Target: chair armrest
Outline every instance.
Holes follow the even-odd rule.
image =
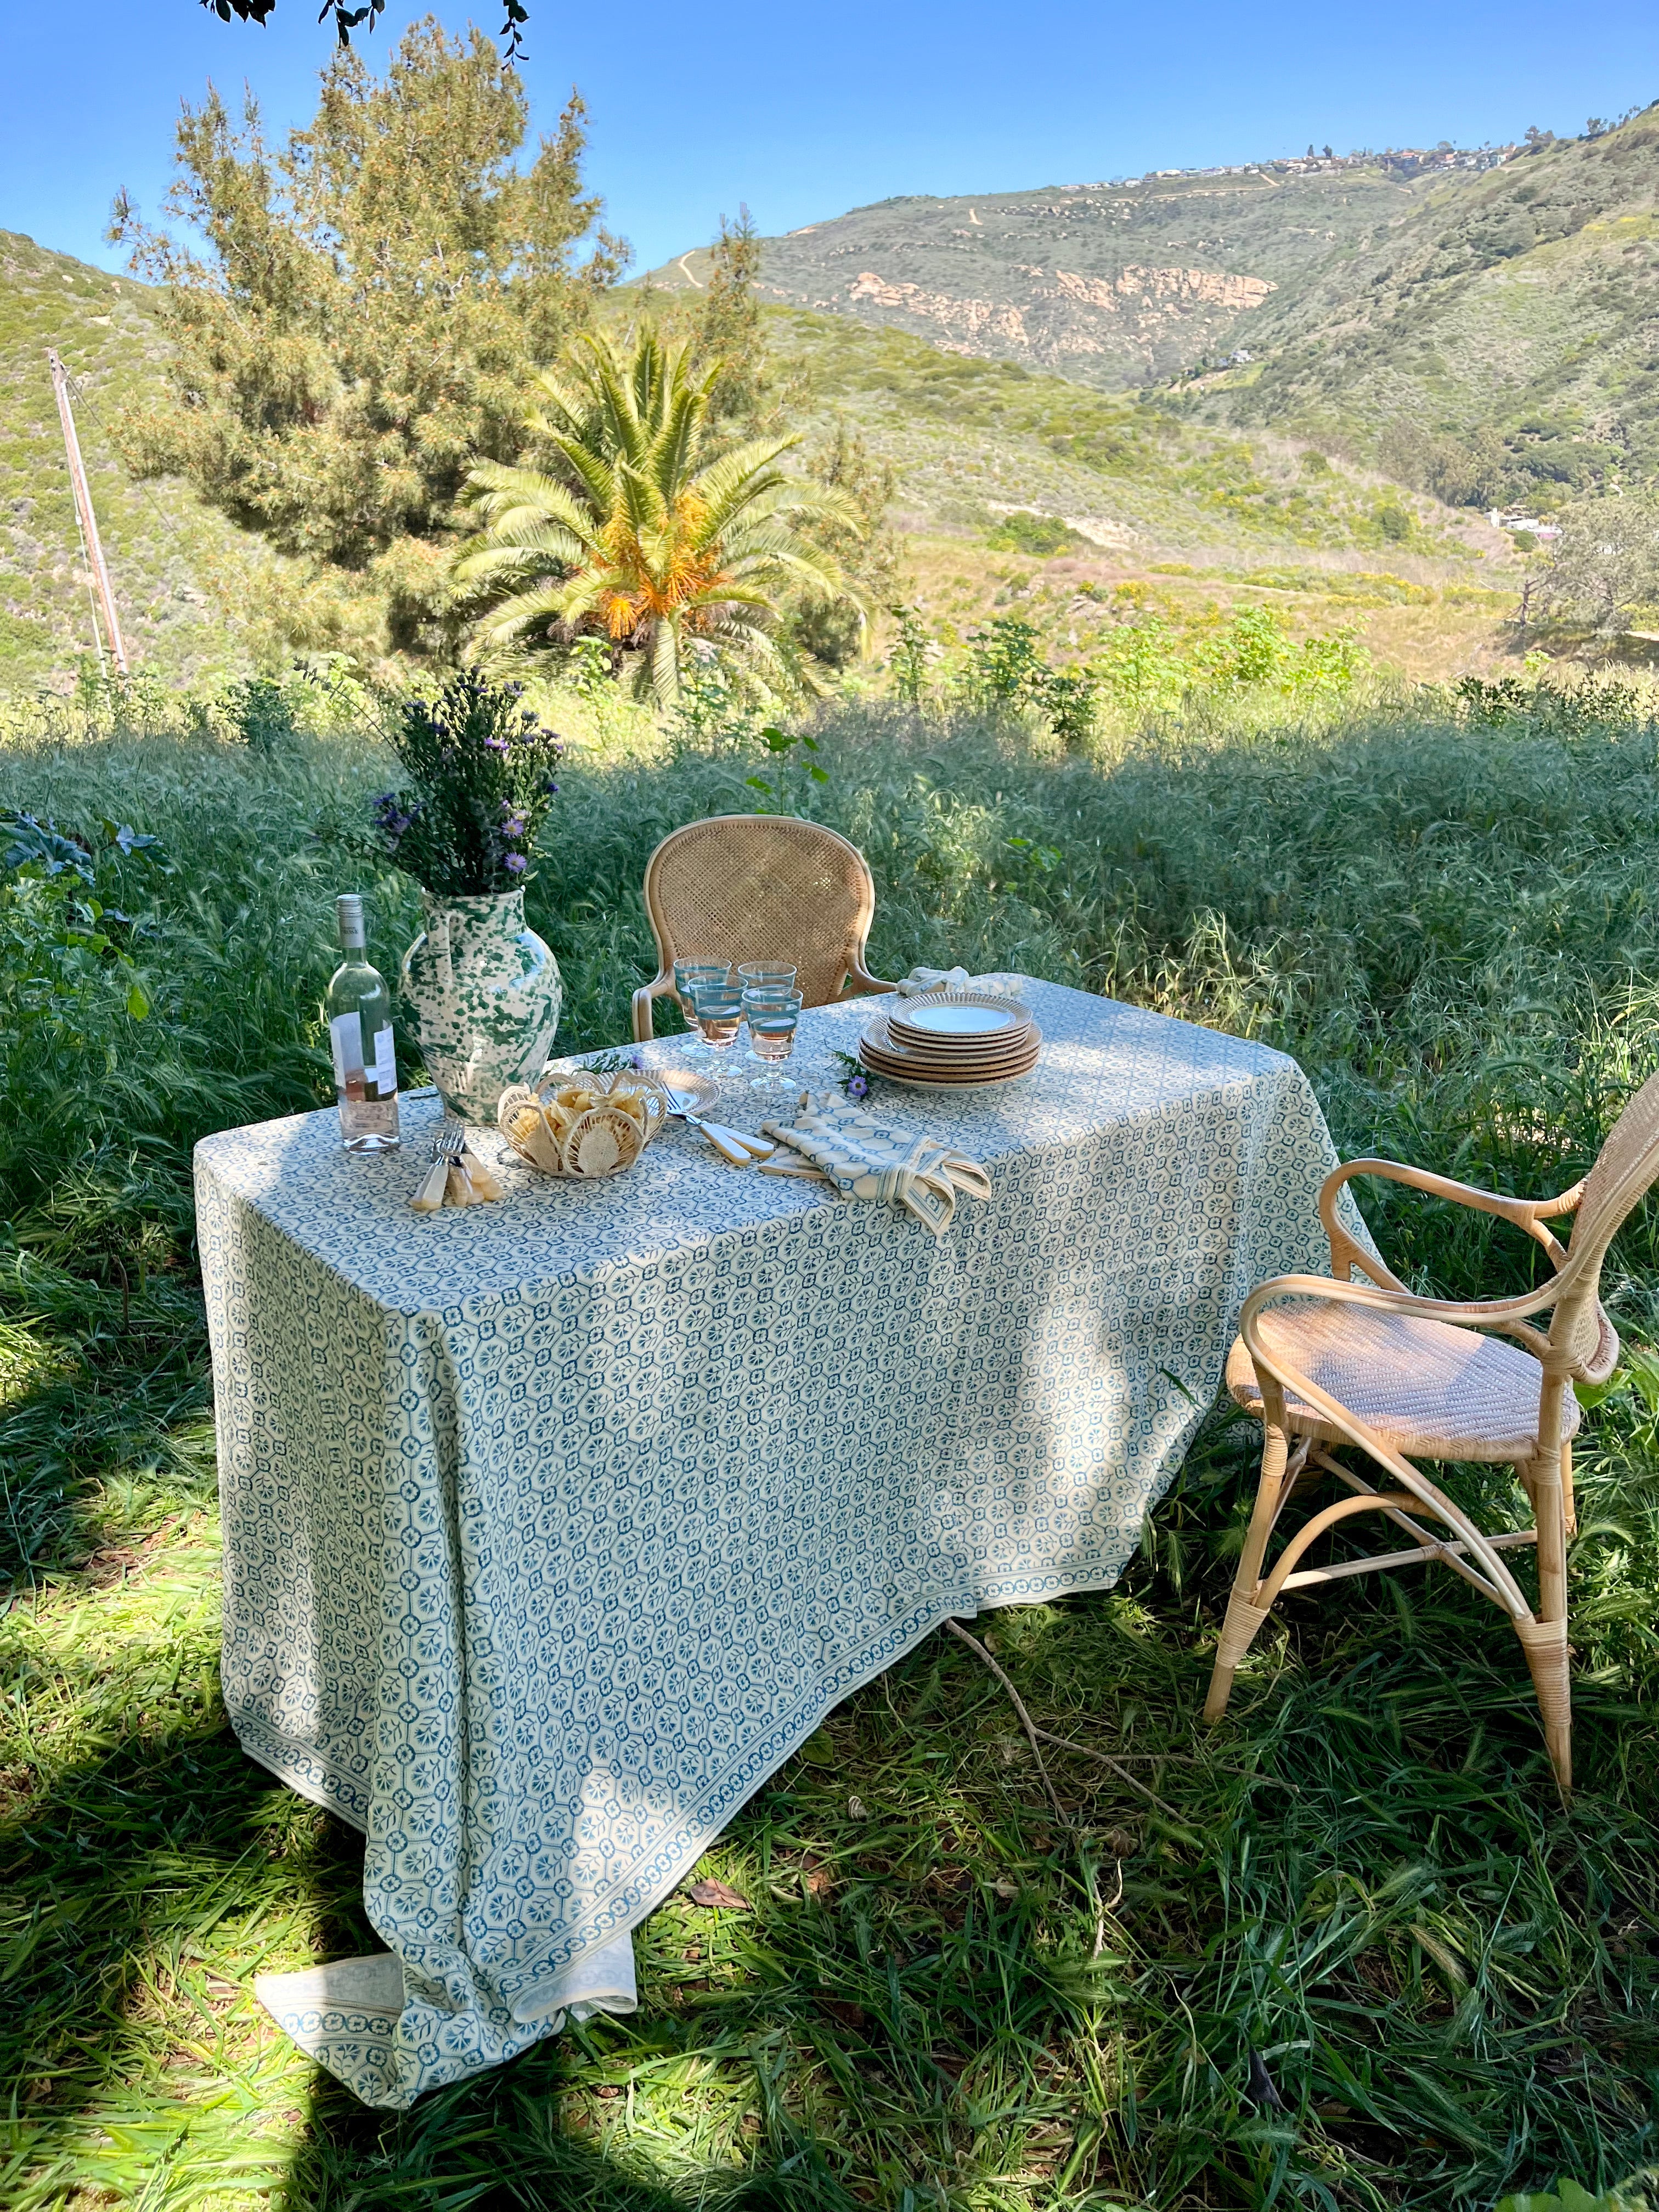
[[[848,969],[848,979],[841,994],[843,999],[872,994],[891,994],[897,988],[896,984],[876,978],[865,969],[861,963],[856,963]]]
[[[632,1021],[634,1041],[638,1043],[651,1042],[653,1036],[653,1000],[668,994],[672,988],[672,977],[659,975],[651,983],[636,989],[632,997]]]
[[[1334,1273],[1344,1279],[1354,1264],[1374,1277],[1380,1273],[1391,1289],[1404,1293],[1407,1287],[1354,1240],[1336,1219],[1336,1195],[1352,1180],[1361,1176],[1394,1181],[1470,1208],[1497,1215],[1523,1229],[1540,1244],[1558,1271],[1565,1261],[1566,1251],[1544,1225],[1545,1221],[1573,1212],[1581,1200],[1584,1185],[1582,1182],[1558,1197],[1533,1202],[1492,1193],[1426,1170],[1372,1157],[1345,1164],[1327,1177],[1319,1193],[1318,1209],[1330,1243]]]
[[[1559,1287],[1553,1281],[1526,1293],[1498,1300],[1455,1301],[1424,1297],[1403,1287],[1386,1288],[1315,1275],[1288,1275],[1270,1279],[1250,1293],[1240,1314],[1239,1331],[1253,1359],[1261,1358],[1273,1373],[1278,1365],[1261,1346],[1256,1320],[1265,1306],[1280,1297],[1300,1295],[1471,1328],[1492,1330],[1517,1338],[1541,1363],[1565,1375],[1568,1361],[1543,1333],[1526,1326],[1527,1319],[1554,1304]]]

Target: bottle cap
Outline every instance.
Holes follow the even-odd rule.
[[[362,895],[350,894],[339,896],[336,901],[340,945],[345,950],[362,949],[367,945]]]

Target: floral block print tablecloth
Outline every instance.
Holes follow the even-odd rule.
[[[568,2008],[633,2002],[630,1929],[672,1891],[734,1812],[841,1701],[953,1614],[1113,1584],[1218,1385],[1238,1306],[1263,1276],[1328,1267],[1314,1197],[1335,1155],[1300,1068],[1273,1051],[1056,986],[1027,990],[1047,1042],[1035,1075],[1007,1090],[948,1097],[873,1086],[872,1101],[988,1170],[993,1196],[962,1204],[943,1238],[899,1210],[726,1165],[678,1128],[623,1176],[584,1186],[509,1166],[503,1202],[417,1217],[405,1204],[438,1104],[407,1102],[402,1156],[346,1156],[331,1110],[215,1135],[197,1152],[198,1224],[214,1358],[225,1552],[224,1697],[242,1745],[274,1773],[366,1832],[365,1905],[390,1954],[265,1983],[261,1994],[292,2033],[368,2102],[396,2107],[555,2031]],[[827,1088],[868,1014],[867,1000],[806,1015],[797,1066],[805,1087]]]

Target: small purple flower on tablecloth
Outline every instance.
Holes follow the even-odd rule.
[[[846,1095],[849,1099],[860,1100],[867,1096],[869,1089],[868,1077],[861,1070],[849,1076],[845,1085]]]

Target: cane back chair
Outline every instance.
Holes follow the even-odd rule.
[[[1605,1382],[1618,1363],[1620,1341],[1598,1299],[1601,1265],[1612,1237],[1659,1174],[1659,1075],[1632,1098],[1586,1178],[1558,1197],[1534,1202],[1504,1197],[1384,1159],[1361,1159],[1335,1170],[1318,1198],[1335,1279],[1291,1274],[1263,1283],[1246,1301],[1225,1376],[1232,1397],[1264,1425],[1260,1486],[1218,1648],[1204,1717],[1213,1723],[1224,1712],[1239,1663],[1282,1594],[1381,1569],[1437,1560],[1462,1575],[1509,1616],[1527,1659],[1540,1710],[1547,1752],[1564,1796],[1571,1787],[1565,1544],[1576,1529],[1571,1455],[1580,1413],[1571,1384]],[[1383,1177],[1510,1221],[1542,1245],[1554,1273],[1522,1296],[1463,1304],[1416,1296],[1338,1219],[1338,1194],[1358,1176]],[[1535,1526],[1488,1535],[1413,1462],[1510,1462],[1527,1492]],[[1298,1564],[1323,1534],[1351,1515],[1378,1511],[1413,1539],[1413,1548],[1304,1568]],[[1352,1493],[1311,1515],[1267,1568],[1267,1553],[1280,1515],[1300,1483],[1332,1474]],[[1531,1606],[1503,1557],[1514,1547],[1536,1545],[1538,1601]],[[1333,1455],[1353,1447],[1389,1479],[1381,1489]],[[1544,1224],[1573,1214],[1570,1249]]]
[[[864,952],[874,908],[874,884],[867,864],[857,848],[833,830],[793,817],[727,815],[700,821],[675,830],[657,847],[647,865],[642,893],[659,952],[659,974],[633,995],[635,1040],[644,1042],[652,1036],[653,1000],[675,993],[675,960],[703,957],[731,963],[773,960],[793,963],[805,1006],[819,1006],[846,996],[894,988],[866,972]]]

